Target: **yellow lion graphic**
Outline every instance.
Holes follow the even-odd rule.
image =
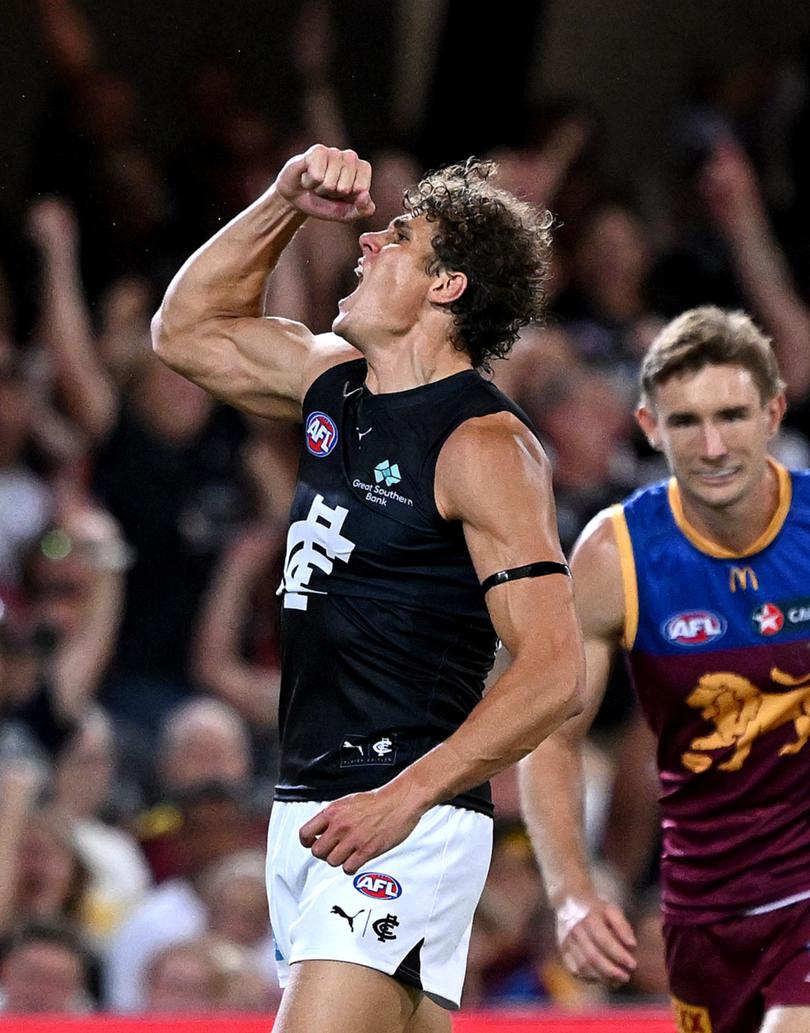
[[[770,675],[774,683],[792,687],[792,691],[781,693],[765,692],[743,676],[728,671],[703,675],[686,701],[689,706],[701,710],[701,716],[714,725],[715,731],[707,736],[694,739],[691,743],[692,751],[708,751],[734,746],[734,752],[728,760],[718,766],[718,770],[735,771],[740,769],[749,755],[754,739],[791,721],[794,725],[797,739],[778,750],[780,756],[797,754],[810,739],[810,672],[797,679],[774,667]],[[712,767],[713,759],[704,752],[687,752],[682,755],[683,764],[691,771],[702,772]]]

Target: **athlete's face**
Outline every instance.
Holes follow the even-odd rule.
[[[366,233],[360,236],[361,257],[355,270],[359,282],[355,290],[339,302],[339,313],[333,325],[334,330],[353,343],[360,341],[369,333],[397,336],[409,332],[431,300],[431,290],[440,276],[429,271],[435,256],[431,245],[432,229],[426,218],[406,216],[395,218],[383,231]]]
[[[708,365],[697,371],[674,375],[656,388],[651,405],[641,407],[637,414],[638,421],[651,444],[664,453],[683,494],[695,502],[713,509],[726,508],[754,494],[766,477],[768,443],[778,429],[785,410],[785,400],[782,393],[764,404],[751,372],[739,365]]]

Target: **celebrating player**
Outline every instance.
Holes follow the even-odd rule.
[[[255,414],[303,421],[303,448],[283,576],[282,762],[269,836],[269,895],[285,993],[276,1027],[283,1033],[437,1033],[450,1028],[447,1010],[459,1003],[472,915],[487,873],[491,840],[489,776],[529,753],[540,740],[580,708],[582,653],[569,578],[557,537],[548,462],[521,413],[477,371],[489,358],[507,354],[520,326],[540,314],[548,262],[550,217],[491,185],[489,167],[473,160],[430,175],[405,194],[404,213],[381,231],[361,235],[356,289],[340,302],[332,333],[315,336],[301,324],[260,315],[265,278],[306,217],[346,222],[373,214],[369,164],[352,152],[317,145],[287,162],[270,190],[193,255],[173,281],[154,324],[155,348],[168,364],[218,396]],[[497,637],[511,650],[514,663],[481,699]]]

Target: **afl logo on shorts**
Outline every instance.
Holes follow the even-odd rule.
[[[307,419],[305,430],[305,440],[308,451],[315,457],[324,458],[332,452],[338,440],[338,432],[335,422],[326,414],[322,412],[314,412]]]
[[[402,892],[402,888],[396,879],[385,874],[377,872],[364,872],[357,875],[353,881],[354,888],[362,894],[373,899],[390,900],[398,898]]]
[[[757,631],[764,636],[769,636],[774,635],[781,631],[785,622],[785,617],[783,612],[776,604],[770,603],[765,603],[752,613],[752,621]]]
[[[667,641],[683,646],[699,646],[715,640],[723,635],[727,626],[724,618],[712,612],[706,611],[687,611],[673,616],[666,621],[662,628],[662,633]]]

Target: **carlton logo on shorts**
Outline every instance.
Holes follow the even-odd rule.
[[[324,458],[332,452],[338,440],[338,432],[336,424],[327,414],[319,411],[312,413],[307,419],[305,429],[305,442],[309,453],[318,458]]]
[[[684,646],[696,646],[703,645],[721,637],[726,631],[727,623],[723,617],[712,612],[698,610],[696,611],[686,611],[672,616],[664,623],[661,630],[665,639],[669,642]]]
[[[375,872],[361,872],[353,880],[354,888],[363,895],[374,899],[385,900],[392,900],[398,898],[402,892],[402,888],[396,879],[383,873]]]

